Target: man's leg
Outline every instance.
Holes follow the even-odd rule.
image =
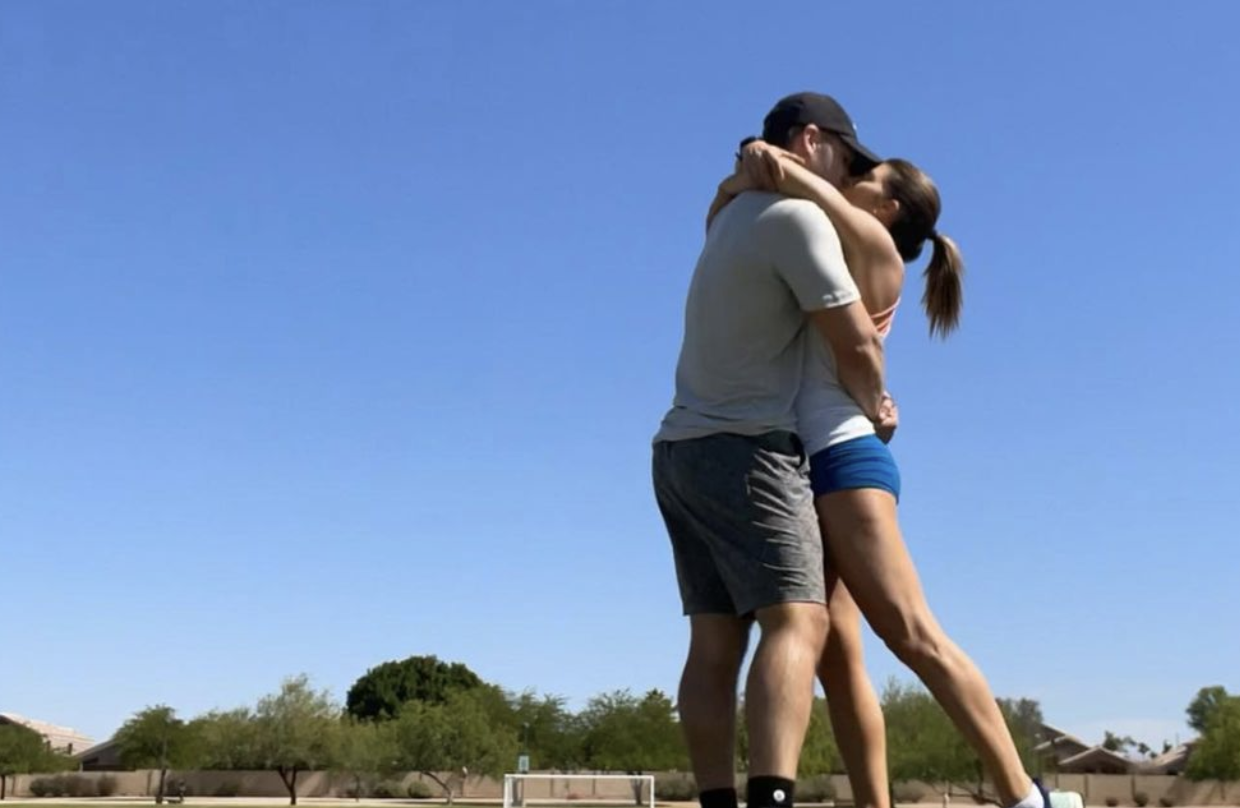
[[[700,516],[713,513],[712,500],[701,502],[702,465],[714,457],[711,440],[681,444],[656,444],[653,467],[656,498],[670,537],[683,608],[690,619],[690,644],[680,684],[677,705],[702,808],[737,808],[738,800],[735,781],[736,694],[740,668],[746,652],[752,619],[737,616],[735,606],[721,577],[711,549],[718,527]]]
[[[749,735],[747,803],[750,808],[781,808],[793,804],[798,763],[813,705],[815,673],[829,630],[823,571],[823,549],[808,479],[808,467],[799,440],[770,435],[760,442],[744,479],[748,510],[744,521],[754,540],[743,553],[728,554],[720,568],[741,613],[754,613],[761,632],[746,684],[746,718]]]
[[[749,673],[746,690],[746,717],[749,735],[749,804],[755,808],[768,808],[789,803],[793,795],[788,783],[795,782],[798,763],[813,706],[815,671],[826,637],[828,626],[825,604],[795,602],[772,605],[758,610],[756,616],[761,629],[761,636]],[[769,788],[762,787],[769,780]]]
[[[751,808],[775,808],[792,804],[797,762],[812,707],[814,672],[827,632],[822,550],[804,452],[792,433],[769,433],[759,436],[722,435],[656,446],[655,481],[660,507],[669,530],[685,612],[690,615],[755,615],[763,631],[748,681],[746,713],[750,735],[748,803]],[[721,752],[719,757],[703,759],[710,780],[698,780],[701,790],[722,780]],[[730,667],[713,669],[714,681],[727,674],[726,686],[735,687],[735,671]],[[730,750],[734,735],[727,733],[725,742]]]
[[[703,808],[728,808],[736,805],[735,770],[737,687],[740,669],[746,652],[751,620],[730,615],[701,614],[690,616],[691,635],[689,652],[682,675],[678,697],[678,710],[695,778],[702,797]],[[726,792],[712,796],[712,792]]]

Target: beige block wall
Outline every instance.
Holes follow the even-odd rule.
[[[1224,784],[1215,781],[1193,782],[1173,776],[1048,774],[1045,779],[1051,789],[1079,792],[1088,806],[1103,806],[1110,797],[1126,808],[1135,806],[1134,793],[1145,792],[1149,808],[1159,808],[1159,801],[1166,797],[1176,806],[1240,806],[1240,782]],[[171,771],[169,780],[184,779],[191,796],[213,796],[224,794],[257,797],[283,797],[288,794],[278,774],[270,771]],[[554,778],[526,781],[526,799],[589,800],[625,801],[632,798],[631,786],[627,780]],[[141,797],[154,795],[158,782],[158,771],[143,770],[134,772],[86,772],[69,774],[96,781],[104,776],[115,779],[117,796]],[[328,772],[304,772],[298,776],[297,791],[301,797],[344,796],[351,783],[350,777]],[[483,777],[469,777],[461,790],[459,777],[454,776],[457,793],[467,798],[495,800],[502,799],[502,780]],[[20,775],[9,780],[11,797],[30,797],[30,782],[46,775]],[[387,780],[400,783],[402,792],[413,782],[423,782],[438,796],[439,786],[430,778],[420,773],[410,773]],[[944,787],[918,783],[923,793],[921,805],[943,804]],[[837,802],[851,802],[852,796],[846,775],[831,775]],[[949,801],[954,805],[973,805],[971,797],[954,789]],[[686,778],[682,773],[657,774],[657,781]]]
[[[244,771],[230,772],[208,771],[169,771],[168,777],[169,784],[179,779],[185,781],[188,793],[197,796],[215,796],[222,792],[258,797],[286,797],[287,792],[278,774],[270,771]],[[115,796],[145,797],[154,795],[158,787],[159,772],[155,770],[140,770],[133,772],[69,772],[63,773],[96,782],[102,778],[112,778],[116,784]],[[343,778],[324,772],[309,772],[298,775],[298,796],[328,796],[347,787]],[[55,775],[19,775],[12,784],[14,797],[31,797],[30,785],[33,781]]]
[[[148,791],[148,781],[153,775],[152,784],[157,781],[158,772],[137,771],[135,772],[97,772],[87,773],[67,772],[63,774],[78,776],[88,780],[96,781],[105,776],[113,778],[117,784],[116,796],[145,796],[153,793],[153,784]],[[33,796],[30,791],[30,785],[33,781],[53,776],[44,774],[20,775],[10,779],[10,796],[21,798]]]
[[[283,797],[288,793],[278,773],[271,771],[172,771],[168,775],[168,782],[184,781],[188,794],[195,796],[220,796]],[[526,799],[573,799],[630,800],[634,794],[629,781],[597,778],[583,779],[554,778],[549,780],[533,780],[526,783]],[[70,772],[66,774],[97,782],[100,778],[111,778],[116,784],[116,796],[153,796],[158,787],[158,770],[141,770],[133,772]],[[352,785],[352,777],[331,772],[301,772],[297,780],[297,794],[302,797],[320,797],[343,796]],[[503,795],[503,779],[469,776],[462,785],[459,775],[440,774],[441,779],[449,780],[458,796],[479,799],[501,799]],[[386,778],[385,782],[398,783],[404,793],[412,782],[423,782],[437,796],[441,791],[440,786],[429,776],[416,772]],[[31,782],[54,775],[20,775],[9,780],[13,797],[29,797]]]
[[[1240,782],[1230,782],[1210,781],[1194,782],[1183,779],[1178,779],[1169,791],[1177,805],[1240,805]]]

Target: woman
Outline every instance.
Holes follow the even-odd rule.
[[[862,612],[881,639],[926,685],[982,760],[1005,806],[1050,807],[1046,792],[1026,774],[1004,720],[982,674],[939,626],[926,602],[916,570],[901,537],[896,512],[900,482],[898,469],[884,439],[855,405],[841,405],[826,346],[814,341],[798,406],[799,431],[811,459],[811,481],[823,536],[833,563],[828,570],[830,634],[818,671],[827,694],[830,714],[858,806],[889,808],[884,726],[879,702],[863,666],[860,620]],[[749,189],[773,190],[815,202],[832,220],[864,304],[881,336],[889,332],[900,300],[906,262],[918,259],[927,240],[933,244],[922,300],[932,333],[944,337],[957,327],[962,306],[963,262],[955,243],[935,230],[941,206],[938,191],[930,178],[906,160],[887,160],[839,190],[804,166],[790,153],[757,141],[743,144],[740,171],[722,183],[707,222],[736,194]]]

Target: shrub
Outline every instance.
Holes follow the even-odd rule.
[[[30,792],[37,797],[93,797],[99,793],[95,783],[90,779],[77,775],[61,775],[38,778],[30,782]],[[112,779],[113,793],[115,789],[115,778]]]
[[[892,789],[894,797],[897,802],[912,803],[919,803],[926,797],[926,789],[922,784],[914,782],[901,782],[895,784]]]
[[[1105,800],[1105,805],[1109,808],[1117,808],[1119,802],[1118,798],[1114,797],[1107,797]]]
[[[656,796],[659,801],[682,802],[695,801],[700,795],[695,781],[690,777],[675,777],[656,782]]]
[[[1168,796],[1164,796],[1159,799],[1159,805],[1163,808],[1172,808],[1175,804],[1174,800]]]
[[[240,792],[240,784],[236,782],[223,782],[214,789],[213,796],[224,798],[228,798],[237,797]]]
[[[103,775],[95,781],[96,792],[99,797],[113,797],[117,792],[119,787],[118,782],[116,777],[111,775]]]
[[[1149,802],[1149,795],[1145,792],[1139,791],[1134,793],[1133,798],[1135,805],[1139,808],[1145,808]]]
[[[46,796],[57,797],[61,797],[66,795],[66,783],[64,775],[55,775],[45,779]]]
[[[434,792],[432,788],[424,782],[419,780],[415,780],[410,783],[407,789],[407,794],[410,799],[428,799],[434,797]]]
[[[835,798],[834,783],[829,775],[820,775],[803,780],[797,785],[796,796],[799,802],[820,803],[831,801]]]
[[[403,796],[403,790],[399,783],[389,782],[381,782],[372,789],[370,797],[378,799],[395,799]]]

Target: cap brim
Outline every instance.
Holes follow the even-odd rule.
[[[883,162],[882,158],[866,147],[859,143],[855,136],[849,135],[841,135],[841,139],[853,150],[855,157],[853,163],[854,169],[861,173],[867,172]]]

